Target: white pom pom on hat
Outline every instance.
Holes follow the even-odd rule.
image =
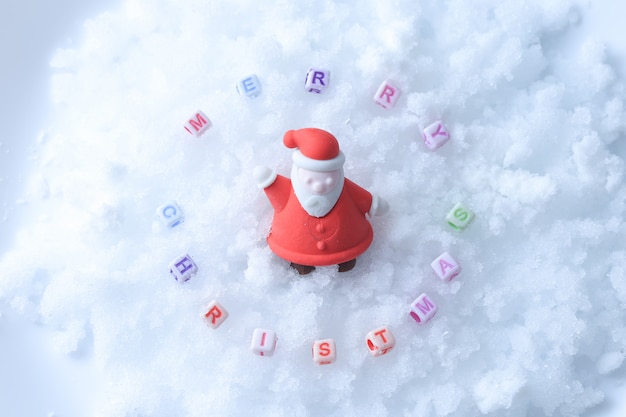
[[[302,168],[313,171],[327,172],[341,169],[345,161],[345,157],[339,146],[337,139],[330,133],[321,129],[315,128],[304,128],[296,130],[290,130],[286,132],[283,138],[283,142],[286,147],[292,149],[296,149],[292,156],[294,164]]]

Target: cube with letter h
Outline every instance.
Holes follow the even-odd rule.
[[[315,93],[320,94],[324,93],[328,87],[330,82],[330,71],[325,69],[310,68],[306,75],[305,83],[305,87],[306,91]]]
[[[256,98],[261,92],[261,85],[256,75],[252,74],[240,80],[236,87],[238,94],[246,96],[252,98]]]
[[[215,300],[212,300],[207,307],[207,311],[204,315],[204,318],[207,325],[216,330],[228,317],[228,312],[220,303]]]
[[[394,348],[395,344],[395,338],[393,334],[388,326],[383,326],[368,333],[366,337],[366,342],[370,352],[374,356],[381,356],[386,354]]]
[[[400,89],[389,80],[385,80],[381,84],[374,97],[374,101],[378,104],[385,108],[390,108],[394,106],[400,94]]]
[[[176,281],[182,284],[188,281],[196,274],[198,270],[197,266],[193,260],[187,253],[178,257],[173,261],[169,264],[169,270],[170,274],[174,277]]]
[[[197,137],[198,137],[202,134],[212,126],[210,119],[199,109],[194,115],[189,118],[189,119],[184,125],[185,130],[189,133]]]
[[[260,356],[272,356],[276,348],[277,341],[277,337],[275,331],[264,329],[258,328],[254,330],[252,339],[251,348],[254,353]]]
[[[337,354],[335,341],[332,339],[324,339],[313,342],[312,353],[314,362],[319,365],[325,365],[333,363],[336,361]]]
[[[448,252],[444,252],[431,263],[431,267],[437,275],[441,280],[446,282],[451,281],[455,277],[461,272],[461,268],[457,262]]]
[[[184,215],[182,210],[178,204],[174,201],[171,201],[164,204],[157,208],[157,214],[163,223],[167,227],[172,228],[182,223],[184,219]]]
[[[423,324],[429,321],[436,313],[438,309],[435,303],[423,292],[411,305],[410,316],[418,323]]]
[[[430,150],[434,150],[438,148],[448,141],[450,137],[449,133],[444,125],[440,120],[426,127],[423,131],[423,139],[425,144]]]

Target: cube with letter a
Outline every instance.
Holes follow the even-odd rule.
[[[189,133],[197,137],[198,137],[213,125],[210,120],[200,109],[194,115],[192,115],[184,125],[185,130]]]
[[[321,340],[318,340],[313,343],[312,353],[314,362],[319,365],[325,365],[330,364],[335,362],[336,358],[336,345],[334,339],[325,339]]]
[[[214,329],[218,328],[228,317],[228,313],[226,309],[219,303],[215,299],[208,304],[204,318],[207,325]]]
[[[437,275],[441,280],[447,282],[451,280],[455,277],[461,272],[461,268],[457,262],[448,252],[444,252],[431,263],[431,267]]]
[[[374,97],[374,101],[378,104],[385,108],[390,108],[394,106],[400,94],[400,89],[396,86],[389,80],[385,80],[381,84]]]
[[[393,349],[395,345],[395,338],[393,334],[388,326],[383,326],[368,333],[366,337],[366,342],[370,352],[374,356],[379,356],[384,355]]]
[[[277,341],[276,333],[274,331],[265,329],[258,328],[254,330],[252,339],[251,348],[254,353],[260,356],[272,356],[274,352],[276,347]]]
[[[410,316],[418,323],[423,324],[429,321],[436,313],[438,309],[435,303],[423,292],[411,305]]]

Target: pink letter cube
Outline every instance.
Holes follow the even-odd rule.
[[[334,339],[323,339],[323,340],[314,341],[312,350],[313,358],[314,362],[319,365],[325,365],[333,363],[336,361],[336,345]]]
[[[455,277],[461,272],[461,268],[457,262],[452,257],[448,252],[445,252],[442,254],[431,263],[431,267],[441,280],[447,282],[451,280]]]
[[[198,137],[208,129],[212,126],[210,119],[200,110],[199,110],[185,123],[184,127],[187,132],[197,137]]]
[[[198,270],[197,266],[193,260],[187,253],[178,257],[170,263],[169,267],[169,271],[172,276],[181,284],[190,280],[192,276],[196,274]]]
[[[374,356],[380,356],[385,354],[392,350],[395,345],[395,338],[393,334],[388,326],[383,326],[368,333],[366,337],[366,342],[371,354]]]
[[[375,102],[385,108],[390,108],[394,106],[400,94],[400,89],[396,86],[392,84],[389,80],[385,80],[380,86],[376,93],[374,97]]]
[[[330,70],[310,68],[307,73],[305,83],[305,87],[306,91],[315,93],[320,94],[324,93],[328,87],[330,82]]]
[[[275,331],[258,328],[254,330],[252,339],[251,348],[254,353],[261,356],[272,356],[275,350],[277,342],[277,337]]]
[[[423,138],[426,145],[430,150],[434,150],[438,148],[448,141],[450,137],[448,132],[446,128],[440,120],[426,127],[423,131]]]
[[[228,313],[224,307],[219,303],[215,300],[212,300],[207,307],[207,311],[204,315],[204,318],[208,326],[212,327],[214,329],[218,328],[228,317]]]
[[[421,324],[423,324],[427,322],[434,316],[438,309],[434,302],[425,294],[421,294],[411,305],[410,316],[416,321]]]

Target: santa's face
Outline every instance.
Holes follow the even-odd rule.
[[[308,192],[317,195],[323,195],[333,190],[338,184],[340,176],[340,171],[338,170],[327,172],[319,172],[307,170],[302,168],[298,168],[298,178]]]

